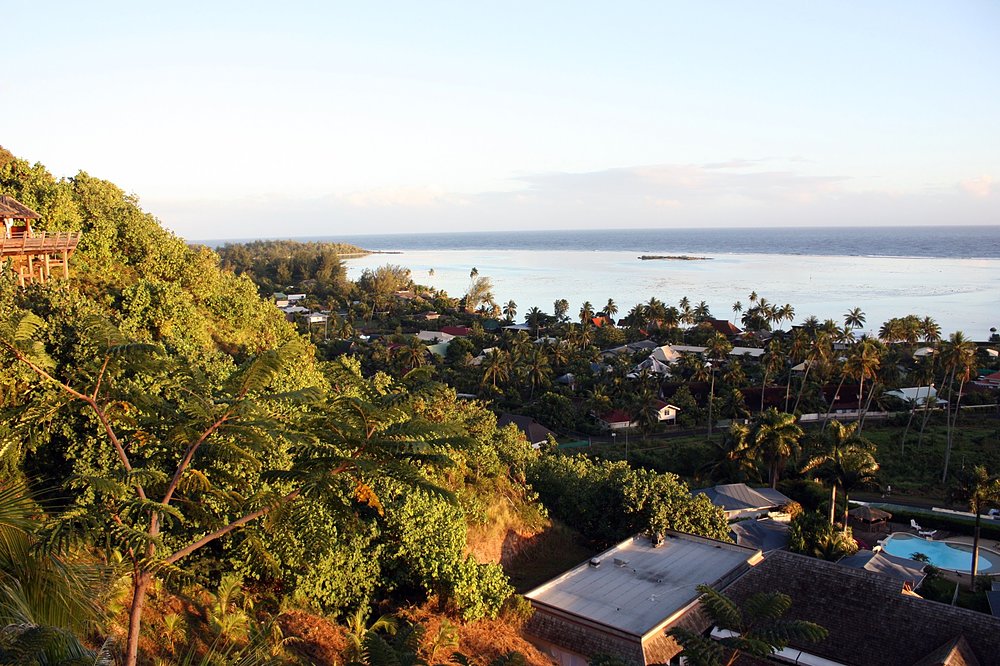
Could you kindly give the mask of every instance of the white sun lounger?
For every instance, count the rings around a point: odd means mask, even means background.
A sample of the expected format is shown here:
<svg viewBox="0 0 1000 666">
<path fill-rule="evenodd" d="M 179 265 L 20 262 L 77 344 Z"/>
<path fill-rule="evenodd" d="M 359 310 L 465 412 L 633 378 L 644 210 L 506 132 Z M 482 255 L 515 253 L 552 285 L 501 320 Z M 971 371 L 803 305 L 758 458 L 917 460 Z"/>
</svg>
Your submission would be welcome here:
<svg viewBox="0 0 1000 666">
<path fill-rule="evenodd" d="M 928 538 L 932 538 L 936 534 L 937 530 L 926 530 L 921 527 L 916 521 L 917 520 L 911 518 L 911 527 L 917 531 L 918 535 L 924 537 Z"/>
</svg>

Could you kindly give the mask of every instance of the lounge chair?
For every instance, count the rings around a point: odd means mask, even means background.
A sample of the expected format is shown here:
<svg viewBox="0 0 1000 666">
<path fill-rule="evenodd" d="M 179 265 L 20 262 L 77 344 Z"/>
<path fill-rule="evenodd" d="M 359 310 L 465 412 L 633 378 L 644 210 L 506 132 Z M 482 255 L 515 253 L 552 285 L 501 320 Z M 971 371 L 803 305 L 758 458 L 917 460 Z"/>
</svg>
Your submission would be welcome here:
<svg viewBox="0 0 1000 666">
<path fill-rule="evenodd" d="M 919 525 L 916 520 L 911 518 L 911 527 L 917 532 L 919 536 L 927 538 L 932 538 L 937 532 L 937 530 L 926 530 Z"/>
</svg>

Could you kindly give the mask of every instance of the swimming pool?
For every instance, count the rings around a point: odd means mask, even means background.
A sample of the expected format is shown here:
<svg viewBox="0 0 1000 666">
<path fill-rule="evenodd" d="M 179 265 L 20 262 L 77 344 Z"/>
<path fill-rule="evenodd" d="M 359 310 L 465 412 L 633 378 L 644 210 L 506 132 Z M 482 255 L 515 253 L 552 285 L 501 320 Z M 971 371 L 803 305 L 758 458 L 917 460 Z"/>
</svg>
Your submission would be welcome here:
<svg viewBox="0 0 1000 666">
<path fill-rule="evenodd" d="M 962 572 L 970 572 L 972 557 L 972 546 L 955 542 L 933 541 L 908 533 L 895 533 L 883 542 L 883 548 L 888 554 L 911 559 L 914 553 L 921 553 L 927 556 L 932 564 L 939 568 Z M 1000 554 L 981 547 L 979 551 L 978 573 L 994 573 L 1000 570 Z"/>
</svg>

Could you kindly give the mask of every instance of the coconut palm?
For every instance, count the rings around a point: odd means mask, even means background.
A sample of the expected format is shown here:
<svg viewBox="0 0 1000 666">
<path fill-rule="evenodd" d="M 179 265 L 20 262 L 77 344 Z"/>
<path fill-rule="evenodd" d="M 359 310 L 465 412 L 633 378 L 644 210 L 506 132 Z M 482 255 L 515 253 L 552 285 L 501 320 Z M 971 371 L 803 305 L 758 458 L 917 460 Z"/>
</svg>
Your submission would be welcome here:
<svg viewBox="0 0 1000 666">
<path fill-rule="evenodd" d="M 789 322 L 790 323 L 794 320 L 795 312 L 794 307 L 790 304 L 786 304 L 780 308 L 779 307 L 778 314 L 781 319 Z"/>
<path fill-rule="evenodd" d="M 480 385 L 483 386 L 490 384 L 496 389 L 498 381 L 502 383 L 509 379 L 512 366 L 510 354 L 504 350 L 495 350 L 487 356 L 484 366 L 484 372 Z"/>
<path fill-rule="evenodd" d="M 864 336 L 862 339 L 853 344 L 846 360 L 841 369 L 841 379 L 834 394 L 829 401 L 823 424 L 824 429 L 827 424 L 834 405 L 846 380 L 850 378 L 858 379 L 860 386 L 858 401 L 858 411 L 860 415 L 863 398 L 864 379 L 873 377 L 880 364 L 879 349 L 875 340 Z"/>
<path fill-rule="evenodd" d="M 585 301 L 582 305 L 578 314 L 581 325 L 586 326 L 591 325 L 594 314 L 593 306 L 589 301 Z"/>
<path fill-rule="evenodd" d="M 729 482 L 759 481 L 759 477 L 757 451 L 751 446 L 749 438 L 750 430 L 748 426 L 734 421 L 720 439 L 711 441 L 712 455 L 710 461 L 699 470 L 699 475 L 704 474 L 714 481 Z"/>
<path fill-rule="evenodd" d="M 608 319 L 609 323 L 613 324 L 613 318 L 618 314 L 619 310 L 618 306 L 612 298 L 609 298 L 603 312 Z"/>
<path fill-rule="evenodd" d="M 705 321 L 711 318 L 711 315 L 709 307 L 705 301 L 700 301 L 693 310 L 693 314 L 697 321 Z"/>
<path fill-rule="evenodd" d="M 537 345 L 533 345 L 534 348 L 528 356 L 527 361 L 523 368 L 526 379 L 530 387 L 529 397 L 533 398 L 536 388 L 547 386 L 549 383 L 549 376 L 551 372 L 548 358 L 543 349 Z"/>
<path fill-rule="evenodd" d="M 696 587 L 701 596 L 701 606 L 707 613 L 716 627 L 724 631 L 725 636 L 717 639 L 682 627 L 673 628 L 667 631 L 683 648 L 684 663 L 694 666 L 732 666 L 742 653 L 761 659 L 765 659 L 785 648 L 792 642 L 820 642 L 828 636 L 827 630 L 816 624 L 801 620 L 786 620 L 781 617 L 791 607 L 792 601 L 787 595 L 771 591 L 754 593 L 744 603 L 742 608 L 726 596 L 706 585 Z"/>
<path fill-rule="evenodd" d="M 509 300 L 503 308 L 503 313 L 508 322 L 514 322 L 517 312 L 517 305 L 514 300 Z"/>
<path fill-rule="evenodd" d="M 939 341 L 941 337 L 941 328 L 931 316 L 925 316 L 920 323 L 921 338 L 928 343 L 933 343 Z"/>
<path fill-rule="evenodd" d="M 394 357 L 401 368 L 404 374 L 416 368 L 421 367 L 428 363 L 428 349 L 422 341 L 414 336 L 409 336 L 405 342 L 394 350 Z"/>
<path fill-rule="evenodd" d="M 858 423 L 846 425 L 834 419 L 828 428 L 820 432 L 813 441 L 813 452 L 800 470 L 804 473 L 817 471 L 830 482 L 831 491 L 830 502 L 830 525 L 834 524 L 836 501 L 838 487 L 843 488 L 845 480 L 852 477 L 848 470 L 863 468 L 873 474 L 879 467 L 874 458 L 875 445 L 858 434 Z M 845 495 L 845 513 L 847 499 Z M 846 525 L 846 515 L 843 523 Z"/>
<path fill-rule="evenodd" d="M 775 489 L 782 468 L 788 460 L 795 456 L 799 449 L 799 441 L 803 434 L 802 429 L 798 426 L 794 415 L 782 412 L 772 407 L 762 412 L 751 422 L 748 436 L 750 445 L 768 468 L 770 486 Z"/>
<path fill-rule="evenodd" d="M 855 307 L 847 312 L 844 316 L 844 325 L 846 329 L 851 330 L 863 327 L 866 321 L 865 313 L 859 308 Z"/>
<path fill-rule="evenodd" d="M 970 582 L 970 587 L 975 590 L 975 581 L 978 571 L 978 559 L 980 539 L 981 513 L 990 507 L 1000 505 L 1000 476 L 990 475 L 984 466 L 978 465 L 970 471 L 962 470 L 956 473 L 955 483 L 952 489 L 952 496 L 956 499 L 966 503 L 975 516 L 974 538 Z"/>
<path fill-rule="evenodd" d="M 526 314 L 526 321 L 531 327 L 534 335 L 537 337 L 539 333 L 539 330 L 545 319 L 546 315 L 537 307 L 530 308 Z"/>
<path fill-rule="evenodd" d="M 927 354 L 918 360 L 915 367 L 910 376 L 916 380 L 917 391 L 910 406 L 910 414 L 905 428 L 900 440 L 901 444 L 901 452 L 905 454 L 905 445 L 907 436 L 920 401 L 921 388 L 926 387 L 926 392 L 924 396 L 925 402 L 929 403 L 931 399 L 930 390 L 933 386 L 934 372 L 934 358 L 932 354 Z"/>
<path fill-rule="evenodd" d="M 761 357 L 760 362 L 763 372 L 763 376 L 761 386 L 761 393 L 760 410 L 764 410 L 764 402 L 765 390 L 767 386 L 768 377 L 780 367 L 784 363 L 785 355 L 780 340 L 776 339 L 772 339 L 768 345 L 767 349 Z"/>
<path fill-rule="evenodd" d="M 742 312 L 743 306 L 740 300 L 738 300 L 733 303 L 732 308 L 733 312 L 737 315 Z M 734 324 L 736 320 L 736 316 L 734 316 Z"/>
<path fill-rule="evenodd" d="M 950 404 L 946 408 L 947 439 L 944 466 L 942 477 L 942 483 L 947 482 L 948 468 L 953 441 L 953 431 L 960 407 L 964 386 L 970 377 L 975 361 L 975 345 L 964 337 L 963 333 L 959 331 L 952 334 L 942 349 L 941 356 L 942 363 L 949 371 L 950 378 L 945 385 L 949 390 L 949 403 L 951 402 L 951 394 L 955 378 L 959 380 L 958 394 L 953 411 Z"/>
</svg>

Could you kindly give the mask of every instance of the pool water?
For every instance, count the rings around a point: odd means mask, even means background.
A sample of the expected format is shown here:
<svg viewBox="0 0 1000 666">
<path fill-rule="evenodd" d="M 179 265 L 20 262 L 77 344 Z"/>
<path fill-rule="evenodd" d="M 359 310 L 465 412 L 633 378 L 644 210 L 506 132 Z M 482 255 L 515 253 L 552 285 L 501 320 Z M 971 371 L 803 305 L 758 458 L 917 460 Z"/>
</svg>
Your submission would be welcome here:
<svg viewBox="0 0 1000 666">
<path fill-rule="evenodd" d="M 913 553 L 922 553 L 928 557 L 931 564 L 939 568 L 963 572 L 971 571 L 972 555 L 972 546 L 960 543 L 928 540 L 913 534 L 898 533 L 890 536 L 883 544 L 884 550 L 891 555 L 912 559 Z M 1000 570 L 1000 555 L 980 547 L 978 561 L 978 573 L 990 573 Z"/>
</svg>

